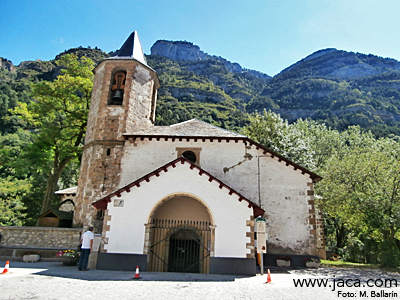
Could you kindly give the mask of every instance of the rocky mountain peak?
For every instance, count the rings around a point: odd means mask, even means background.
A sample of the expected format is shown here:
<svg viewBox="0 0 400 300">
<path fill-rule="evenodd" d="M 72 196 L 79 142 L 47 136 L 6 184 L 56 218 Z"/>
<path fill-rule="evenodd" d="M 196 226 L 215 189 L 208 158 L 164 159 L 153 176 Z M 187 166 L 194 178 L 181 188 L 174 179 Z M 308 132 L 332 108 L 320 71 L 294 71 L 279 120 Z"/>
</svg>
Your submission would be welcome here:
<svg viewBox="0 0 400 300">
<path fill-rule="evenodd" d="M 216 60 L 223 63 L 228 70 L 229 71 L 235 73 L 241 73 L 246 72 L 258 78 L 267 79 L 271 77 L 266 74 L 254 70 L 250 70 L 243 68 L 237 63 L 233 63 L 223 58 L 216 56 L 212 56 L 202 51 L 199 46 L 193 44 L 193 43 L 185 41 L 176 41 L 158 40 L 151 48 L 151 55 L 158 55 L 166 57 L 173 60 L 194 61 L 212 60 Z"/>
<path fill-rule="evenodd" d="M 320 50 L 315 52 L 306 57 L 285 69 L 279 74 L 283 74 L 288 77 L 290 73 L 295 74 L 301 70 L 302 76 L 306 75 L 311 76 L 328 76 L 343 79 L 355 78 L 378 75 L 390 71 L 400 71 L 400 62 L 389 58 L 384 58 L 370 54 L 368 55 L 360 53 L 350 52 L 333 48 Z"/>
<path fill-rule="evenodd" d="M 192 43 L 184 41 L 174 41 L 158 40 L 151 48 L 151 55 L 159 55 L 167 57 L 173 60 L 181 60 L 188 61 L 203 60 L 208 59 L 210 56 L 202 51 L 201 51 L 199 46 L 195 45 Z"/>
<path fill-rule="evenodd" d="M 15 71 L 15 67 L 12 62 L 4 58 L 0 57 L 0 69 L 1 67 L 11 72 L 14 72 Z"/>
</svg>

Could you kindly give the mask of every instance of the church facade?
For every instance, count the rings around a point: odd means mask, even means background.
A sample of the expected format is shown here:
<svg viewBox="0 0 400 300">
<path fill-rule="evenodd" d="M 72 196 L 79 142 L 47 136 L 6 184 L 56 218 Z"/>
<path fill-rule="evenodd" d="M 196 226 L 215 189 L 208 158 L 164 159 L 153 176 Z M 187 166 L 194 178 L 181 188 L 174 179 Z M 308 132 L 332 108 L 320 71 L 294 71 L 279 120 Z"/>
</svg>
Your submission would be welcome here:
<svg viewBox="0 0 400 300">
<path fill-rule="evenodd" d="M 325 257 L 322 221 L 314 206 L 314 184 L 320 177 L 244 136 L 195 119 L 169 126 L 154 126 L 157 90 L 160 86 L 156 72 L 147 65 L 137 33 L 133 32 L 115 56 L 103 60 L 94 70 L 95 77 L 75 206 L 74 227 L 93 225 L 96 233 L 101 233 L 100 251 L 97 260 L 97 269 L 135 270 L 138 265 L 142 271 L 163 271 L 231 274 L 256 274 L 256 249 L 255 218 L 265 218 L 268 236 L 267 255 L 316 256 Z"/>
</svg>

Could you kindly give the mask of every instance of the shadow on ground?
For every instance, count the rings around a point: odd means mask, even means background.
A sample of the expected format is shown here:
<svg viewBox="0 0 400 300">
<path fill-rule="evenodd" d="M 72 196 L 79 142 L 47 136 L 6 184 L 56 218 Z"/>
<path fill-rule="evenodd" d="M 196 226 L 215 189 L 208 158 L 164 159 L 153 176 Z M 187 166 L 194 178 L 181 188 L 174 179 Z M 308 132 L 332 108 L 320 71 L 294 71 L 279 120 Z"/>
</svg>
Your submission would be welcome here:
<svg viewBox="0 0 400 300">
<path fill-rule="evenodd" d="M 31 274 L 36 275 L 67 278 L 94 281 L 131 281 L 135 280 L 148 281 L 175 281 L 208 282 L 234 281 L 240 278 L 247 278 L 251 276 L 229 275 L 204 274 L 188 273 L 156 272 L 139 272 L 140 279 L 134 279 L 135 275 L 135 272 L 127 271 L 112 271 L 92 269 L 88 271 L 78 271 L 77 266 L 64 266 L 59 262 L 38 262 L 34 263 L 14 262 L 10 261 L 10 265 L 9 274 L 2 276 L 12 276 L 27 275 Z M 0 266 L 4 264 L 0 261 Z"/>
<path fill-rule="evenodd" d="M 38 262 L 34 263 L 16 262 L 10 261 L 10 266 L 9 273 L 1 276 L 14 276 L 35 275 L 57 277 L 93 281 L 133 281 L 137 280 L 144 281 L 168 281 L 172 282 L 177 281 L 206 282 L 225 282 L 234 281 L 238 279 L 249 278 L 253 276 L 227 275 L 206 274 L 186 273 L 158 272 L 139 272 L 140 279 L 134 279 L 136 272 L 128 271 L 116 271 L 98 270 L 94 269 L 87 271 L 78 271 L 76 266 L 63 266 L 61 262 Z M 310 277 L 327 278 L 331 280 L 345 280 L 349 279 L 354 280 L 358 279 L 361 282 L 366 282 L 371 279 L 374 280 L 396 279 L 400 284 L 400 274 L 379 269 L 351 268 L 336 268 L 322 267 L 318 269 L 298 268 L 281 268 L 274 266 L 265 266 L 263 274 L 267 274 L 269 269 L 271 274 L 290 274 Z M 0 273 L 6 261 L 0 261 Z M 256 272 L 260 273 L 259 267 Z"/>
</svg>

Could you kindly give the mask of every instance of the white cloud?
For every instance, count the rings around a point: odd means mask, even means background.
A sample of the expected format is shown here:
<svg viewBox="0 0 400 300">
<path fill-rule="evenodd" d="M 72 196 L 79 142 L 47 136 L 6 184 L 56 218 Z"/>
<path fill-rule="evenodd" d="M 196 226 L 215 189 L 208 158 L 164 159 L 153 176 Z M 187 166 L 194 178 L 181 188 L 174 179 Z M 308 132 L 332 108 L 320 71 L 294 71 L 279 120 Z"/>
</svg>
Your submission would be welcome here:
<svg viewBox="0 0 400 300">
<path fill-rule="evenodd" d="M 64 39 L 63 38 L 58 38 L 57 40 L 53 40 L 51 41 L 55 44 L 63 44 L 64 43 Z"/>
</svg>

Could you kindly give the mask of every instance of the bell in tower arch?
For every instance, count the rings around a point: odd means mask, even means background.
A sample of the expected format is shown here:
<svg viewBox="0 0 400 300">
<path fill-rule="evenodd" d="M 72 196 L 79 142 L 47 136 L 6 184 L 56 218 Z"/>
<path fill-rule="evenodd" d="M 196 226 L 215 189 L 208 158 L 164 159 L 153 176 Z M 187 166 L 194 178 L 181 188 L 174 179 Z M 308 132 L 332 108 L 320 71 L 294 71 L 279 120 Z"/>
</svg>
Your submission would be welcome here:
<svg viewBox="0 0 400 300">
<path fill-rule="evenodd" d="M 114 79 L 114 83 L 112 87 L 112 92 L 113 92 L 111 104 L 114 105 L 122 105 L 124 92 L 125 84 L 125 80 L 126 76 L 125 72 L 121 71 L 120 71 L 115 74 Z"/>
</svg>

